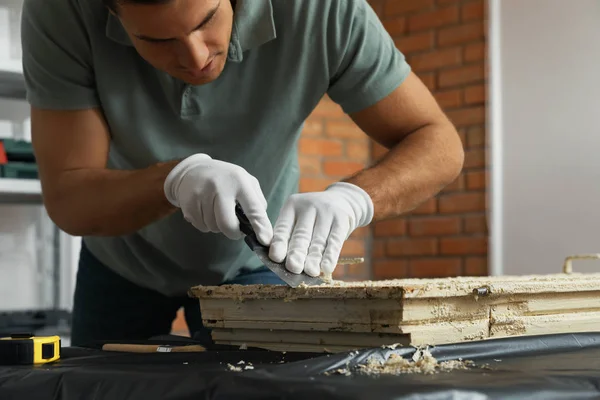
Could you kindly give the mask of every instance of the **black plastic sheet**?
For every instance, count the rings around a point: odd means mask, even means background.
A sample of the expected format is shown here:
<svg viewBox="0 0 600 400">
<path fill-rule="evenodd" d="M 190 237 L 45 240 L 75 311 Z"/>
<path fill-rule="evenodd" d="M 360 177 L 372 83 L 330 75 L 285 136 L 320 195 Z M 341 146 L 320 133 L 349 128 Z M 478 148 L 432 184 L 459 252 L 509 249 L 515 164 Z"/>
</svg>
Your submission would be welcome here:
<svg viewBox="0 0 600 400">
<path fill-rule="evenodd" d="M 469 369 L 429 374 L 413 374 L 366 376 L 357 372 L 349 376 L 323 374 L 342 368 L 354 369 L 370 357 L 388 358 L 393 352 L 409 359 L 415 348 L 380 348 L 337 354 L 282 353 L 250 349 L 244 350 L 227 347 L 216 347 L 205 353 L 164 353 L 142 354 L 108 353 L 97 349 L 63 348 L 63 358 L 55 364 L 37 367 L 0 367 L 0 400 L 23 399 L 64 400 L 79 399 L 109 400 L 132 399 L 220 399 L 404 399 L 409 400 L 476 399 L 600 399 L 600 333 L 585 333 L 500 339 L 429 348 L 432 355 L 440 361 L 461 359 L 474 361 L 476 365 Z M 243 366 L 253 364 L 254 369 L 240 372 L 230 371 L 227 365 Z"/>
</svg>

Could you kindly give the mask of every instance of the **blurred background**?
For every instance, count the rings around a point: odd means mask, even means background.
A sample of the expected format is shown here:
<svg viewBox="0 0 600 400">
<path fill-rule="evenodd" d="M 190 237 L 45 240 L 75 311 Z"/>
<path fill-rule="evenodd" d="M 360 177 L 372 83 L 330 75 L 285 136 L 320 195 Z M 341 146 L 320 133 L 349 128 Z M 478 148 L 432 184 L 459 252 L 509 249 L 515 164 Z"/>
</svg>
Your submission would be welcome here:
<svg viewBox="0 0 600 400">
<path fill-rule="evenodd" d="M 598 120 L 600 113 L 600 79 L 597 72 L 600 62 L 600 0 L 577 0 L 566 5 L 565 0 L 370 0 L 372 6 L 418 76 L 426 83 L 459 131 L 467 154 L 462 175 L 440 194 L 403 218 L 376 223 L 356 231 L 344 246 L 343 256 L 365 256 L 365 264 L 337 268 L 336 278 L 350 280 L 547 273 L 559 273 L 566 255 L 600 252 L 597 238 L 597 206 L 600 202 L 600 169 Z M 40 187 L 30 144 L 30 126 L 21 68 L 20 27 L 21 0 L 0 0 L 0 213 L 0 333 L 31 325 L 38 331 L 58 332 L 68 342 L 68 325 L 80 240 L 60 232 L 49 220 L 42 206 Z M 371 142 L 327 96 L 306 122 L 300 143 L 301 191 L 321 190 L 331 183 L 373 163 L 385 154 L 385 149 Z M 598 263 L 581 261 L 574 269 L 585 273 L 597 269 Z M 186 334 L 182 317 L 173 322 L 173 333 Z"/>
</svg>

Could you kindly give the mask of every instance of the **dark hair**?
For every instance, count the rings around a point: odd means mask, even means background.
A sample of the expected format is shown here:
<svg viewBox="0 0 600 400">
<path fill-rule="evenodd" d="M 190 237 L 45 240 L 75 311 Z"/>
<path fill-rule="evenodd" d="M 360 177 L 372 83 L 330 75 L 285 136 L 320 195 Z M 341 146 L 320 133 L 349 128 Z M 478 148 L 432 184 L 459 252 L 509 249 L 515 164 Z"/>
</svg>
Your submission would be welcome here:
<svg viewBox="0 0 600 400">
<path fill-rule="evenodd" d="M 116 12 L 118 4 L 127 3 L 147 4 L 148 5 L 158 4 L 162 4 L 166 3 L 171 0 L 102 0 L 105 6 L 111 10 L 115 12 Z"/>
</svg>

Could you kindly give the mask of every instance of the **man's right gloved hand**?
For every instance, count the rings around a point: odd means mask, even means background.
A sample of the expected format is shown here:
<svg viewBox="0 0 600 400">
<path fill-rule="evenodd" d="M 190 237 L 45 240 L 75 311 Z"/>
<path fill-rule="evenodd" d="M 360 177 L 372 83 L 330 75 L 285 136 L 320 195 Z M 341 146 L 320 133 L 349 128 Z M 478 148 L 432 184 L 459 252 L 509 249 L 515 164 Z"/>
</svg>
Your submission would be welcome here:
<svg viewBox="0 0 600 400">
<path fill-rule="evenodd" d="M 167 177 L 164 184 L 164 192 L 170 203 L 182 210 L 185 219 L 202 232 L 223 233 L 226 237 L 236 240 L 244 237 L 239 227 L 240 223 L 235 212 L 236 200 L 240 204 L 253 227 L 259 241 L 266 246 L 270 244 L 273 234 L 273 228 L 266 211 L 267 207 L 267 202 L 261 189 L 258 180 L 241 167 L 230 163 L 216 160 L 205 154 L 195 154 L 181 161 L 170 173 Z"/>
</svg>

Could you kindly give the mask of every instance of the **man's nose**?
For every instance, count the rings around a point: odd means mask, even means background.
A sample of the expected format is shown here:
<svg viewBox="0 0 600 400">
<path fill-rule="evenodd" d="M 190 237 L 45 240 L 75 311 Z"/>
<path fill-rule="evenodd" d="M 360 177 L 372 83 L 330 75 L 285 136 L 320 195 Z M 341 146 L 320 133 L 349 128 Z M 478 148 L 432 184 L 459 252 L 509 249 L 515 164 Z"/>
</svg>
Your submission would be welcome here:
<svg viewBox="0 0 600 400">
<path fill-rule="evenodd" d="M 210 52 L 201 34 L 192 34 L 183 42 L 180 48 L 179 57 L 181 65 L 190 70 L 198 70 L 203 68 L 206 64 L 209 58 Z"/>
</svg>

